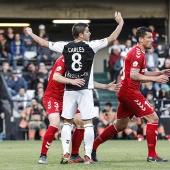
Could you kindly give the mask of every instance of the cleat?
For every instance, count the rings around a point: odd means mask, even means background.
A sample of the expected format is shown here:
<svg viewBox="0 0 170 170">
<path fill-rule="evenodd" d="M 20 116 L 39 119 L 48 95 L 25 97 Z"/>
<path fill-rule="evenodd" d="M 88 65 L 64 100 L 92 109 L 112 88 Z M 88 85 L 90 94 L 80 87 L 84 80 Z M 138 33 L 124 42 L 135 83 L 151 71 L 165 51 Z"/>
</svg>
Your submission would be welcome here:
<svg viewBox="0 0 170 170">
<path fill-rule="evenodd" d="M 70 155 L 71 154 L 67 153 L 61 158 L 61 162 L 59 163 L 63 164 L 67 164 L 70 159 Z"/>
<path fill-rule="evenodd" d="M 147 162 L 170 162 L 167 160 L 162 158 L 157 155 L 154 157 L 149 157 L 147 158 Z"/>
<path fill-rule="evenodd" d="M 47 157 L 44 155 L 42 156 L 40 156 L 38 163 L 41 164 L 47 164 L 47 159 L 46 161 Z"/>
<path fill-rule="evenodd" d="M 95 164 L 95 162 L 86 155 L 85 155 L 84 159 L 85 158 L 84 160 L 84 164 Z"/>
<path fill-rule="evenodd" d="M 98 162 L 98 159 L 96 157 L 96 151 L 94 150 L 92 150 L 92 154 L 91 155 L 92 159 L 94 162 Z"/>
<path fill-rule="evenodd" d="M 82 158 L 78 155 L 79 156 L 71 156 L 69 161 L 67 162 L 72 163 L 84 163 L 84 159 Z"/>
</svg>

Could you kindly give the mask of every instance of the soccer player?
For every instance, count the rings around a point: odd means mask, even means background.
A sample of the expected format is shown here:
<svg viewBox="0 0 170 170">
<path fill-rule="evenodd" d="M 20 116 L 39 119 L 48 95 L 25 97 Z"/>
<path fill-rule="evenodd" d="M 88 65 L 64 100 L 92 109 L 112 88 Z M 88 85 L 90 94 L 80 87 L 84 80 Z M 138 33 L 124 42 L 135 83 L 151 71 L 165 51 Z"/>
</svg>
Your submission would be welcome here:
<svg viewBox="0 0 170 170">
<path fill-rule="evenodd" d="M 56 78 L 55 78 L 57 74 L 64 76 L 65 72 L 65 67 L 64 56 L 60 56 L 56 61 L 54 65 L 51 73 L 49 79 L 46 91 L 45 91 L 43 99 L 43 104 L 45 108 L 49 118 L 50 124 L 47 130 L 43 139 L 41 153 L 39 160 L 40 165 L 41 164 L 47 164 L 47 153 L 50 146 L 54 138 L 55 133 L 58 129 L 60 124 L 60 115 L 62 111 L 64 88 L 65 85 L 60 83 L 56 82 Z M 85 161 L 79 156 L 79 148 L 83 139 L 84 133 L 84 129 L 82 126 L 82 122 L 80 116 L 80 114 L 76 114 L 74 118 L 74 124 L 76 125 L 76 129 L 73 134 L 72 141 L 72 154 L 70 160 L 71 164 L 72 162 L 81 163 Z M 94 83 L 95 88 L 105 89 L 108 90 L 112 91 L 116 91 L 120 88 L 120 84 L 115 84 L 111 83 L 108 85 L 102 84 L 95 82 Z M 77 86 L 81 85 L 81 79 L 66 79 L 72 84 L 79 85 Z"/>
<path fill-rule="evenodd" d="M 147 121 L 147 125 L 146 134 L 148 149 L 148 153 L 147 162 L 167 162 L 169 161 L 158 156 L 155 149 L 157 136 L 158 117 L 154 110 L 149 103 L 139 91 L 140 82 L 143 83 L 150 82 L 165 83 L 169 81 L 170 73 L 170 69 L 163 70 L 158 72 L 150 72 L 146 71 L 146 65 L 145 50 L 152 48 L 152 41 L 153 43 L 152 32 L 150 28 L 144 27 L 138 27 L 136 34 L 138 44 L 131 49 L 128 53 L 124 63 L 123 74 L 121 78 L 121 87 L 117 94 L 119 102 L 117 113 L 117 119 L 116 123 L 111 125 L 105 129 L 103 133 L 96 138 L 93 145 L 92 157 L 94 161 L 97 161 L 96 156 L 96 151 L 99 145 L 112 137 L 119 132 L 124 130 L 127 126 L 129 121 L 134 115 L 137 117 L 144 117 Z"/>
<path fill-rule="evenodd" d="M 65 78 L 61 76 L 60 78 L 58 75 L 58 82 L 66 84 L 65 93 L 64 91 L 63 107 L 62 116 L 64 119 L 64 123 L 61 134 L 62 140 L 63 152 L 62 163 L 67 163 L 70 158 L 69 149 L 71 138 L 71 125 L 73 122 L 73 118 L 76 111 L 79 108 L 84 125 L 85 130 L 84 134 L 85 152 L 85 163 L 90 164 L 94 162 L 91 160 L 92 144 L 93 146 L 94 137 L 93 124 L 92 126 L 93 110 L 94 106 L 92 90 L 93 88 L 93 61 L 95 53 L 100 49 L 101 49 L 112 43 L 116 40 L 122 29 L 124 22 L 119 12 L 115 12 L 115 19 L 118 25 L 114 32 L 108 37 L 100 40 L 89 41 L 91 34 L 88 27 L 88 24 L 82 23 L 78 23 L 73 26 L 72 30 L 72 34 L 74 38 L 74 41 L 68 42 L 49 42 L 44 40 L 33 33 L 31 28 L 26 28 L 26 30 L 31 37 L 38 43 L 41 45 L 51 49 L 52 50 L 63 54 L 65 59 L 66 69 Z M 73 79 L 80 78 L 78 82 L 74 85 L 67 82 L 67 78 Z M 81 82 L 83 78 L 86 82 Z"/>
</svg>

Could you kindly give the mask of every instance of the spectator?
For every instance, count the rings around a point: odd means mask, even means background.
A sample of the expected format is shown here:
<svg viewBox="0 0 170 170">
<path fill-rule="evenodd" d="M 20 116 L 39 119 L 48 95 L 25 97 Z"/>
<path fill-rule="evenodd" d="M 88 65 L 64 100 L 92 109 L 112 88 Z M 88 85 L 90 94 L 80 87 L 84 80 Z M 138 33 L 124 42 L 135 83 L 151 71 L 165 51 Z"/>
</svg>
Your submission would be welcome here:
<svg viewBox="0 0 170 170">
<path fill-rule="evenodd" d="M 155 71 L 158 66 L 158 54 L 154 52 L 154 48 L 152 46 L 152 48 L 147 50 L 146 55 L 146 63 L 148 71 Z"/>
<path fill-rule="evenodd" d="M 17 95 L 12 98 L 13 99 L 13 103 L 14 109 L 17 113 L 19 116 L 20 117 L 21 117 L 21 113 L 24 109 L 30 105 L 30 100 L 31 100 L 30 96 L 26 94 L 26 92 L 24 88 L 20 88 L 19 91 L 19 93 Z"/>
<path fill-rule="evenodd" d="M 27 84 L 26 81 L 23 77 L 19 77 L 17 72 L 18 71 L 14 70 L 12 71 L 12 75 L 7 82 L 8 88 L 11 93 L 12 96 L 18 95 L 16 94 L 18 93 L 20 88 L 24 88 L 26 92 L 27 88 Z"/>
<path fill-rule="evenodd" d="M 114 45 L 115 46 L 117 46 L 119 52 L 121 52 L 121 49 L 120 44 L 118 40 L 116 40 L 112 43 L 114 44 L 110 46 L 108 50 L 108 54 L 110 55 L 112 53 Z"/>
<path fill-rule="evenodd" d="M 136 33 L 137 29 L 134 27 L 133 29 L 132 27 L 132 32 L 128 37 L 128 39 L 130 39 L 132 43 L 132 46 L 135 46 L 137 44 Z"/>
<path fill-rule="evenodd" d="M 149 25 L 149 27 L 152 31 L 153 45 L 154 48 L 156 53 L 158 53 L 158 49 L 157 49 L 159 41 L 159 34 L 155 31 L 155 27 L 153 25 Z"/>
<path fill-rule="evenodd" d="M 36 88 L 38 83 L 42 83 L 44 88 L 43 89 L 45 90 L 47 86 L 48 80 L 47 74 L 46 76 L 43 72 L 38 72 L 37 75 L 36 86 Z"/>
<path fill-rule="evenodd" d="M 28 89 L 35 89 L 36 87 L 37 82 L 38 70 L 35 65 L 35 64 L 31 62 L 30 64 L 29 62 L 24 70 L 25 74 L 23 76 L 27 82 L 28 86 Z"/>
<path fill-rule="evenodd" d="M 170 96 L 170 88 L 168 84 L 164 84 L 160 87 L 162 88 L 160 89 L 158 97 L 159 101 L 159 106 L 160 110 L 164 110 L 166 104 L 169 104 Z"/>
<path fill-rule="evenodd" d="M 112 53 L 110 54 L 108 64 L 109 66 L 110 78 L 112 82 L 115 78 L 115 81 L 117 79 L 116 74 L 116 72 L 119 72 L 120 70 L 118 66 L 117 65 L 115 66 L 117 60 L 119 60 L 121 58 L 119 50 L 119 47 L 116 45 L 112 47 Z"/>
<path fill-rule="evenodd" d="M 2 58 L 6 60 L 7 60 L 8 64 L 10 65 L 12 58 L 10 51 L 10 44 L 5 37 L 5 35 L 4 34 L 0 34 L 0 60 Z"/>
<path fill-rule="evenodd" d="M 25 67 L 27 63 L 27 59 L 24 54 L 25 54 L 25 45 L 23 41 L 21 40 L 20 35 L 18 32 L 15 36 L 15 38 L 12 42 L 11 40 L 11 50 L 13 62 L 13 69 L 16 70 L 17 68 L 17 61 L 21 59 L 23 60 L 23 66 Z"/>
<path fill-rule="evenodd" d="M 151 92 L 153 94 L 154 98 L 157 98 L 156 91 L 154 87 L 152 82 L 148 82 L 144 84 L 144 89 L 143 87 L 142 93 L 146 99 L 148 93 Z"/>
<path fill-rule="evenodd" d="M 46 130 L 46 126 L 44 122 L 44 119 L 46 115 L 45 111 L 42 106 L 42 105 L 39 104 L 35 98 L 34 97 L 31 101 L 31 105 L 32 106 L 28 107 L 22 111 L 22 119 L 20 123 L 20 127 L 23 128 L 29 127 L 28 128 L 28 134 L 29 140 L 33 140 L 35 139 L 36 131 L 39 130 L 39 135 L 41 138 L 42 139 L 44 135 Z"/>
<path fill-rule="evenodd" d="M 5 30 L 0 28 L 0 34 L 4 34 L 5 32 Z"/>
<path fill-rule="evenodd" d="M 9 27 L 7 30 L 7 34 L 6 37 L 8 42 L 11 43 L 11 41 L 13 41 L 15 36 L 13 28 Z"/>
<path fill-rule="evenodd" d="M 43 105 L 42 98 L 43 100 L 44 93 L 44 89 L 41 87 L 40 86 L 37 90 L 37 95 L 35 95 L 35 97 L 38 103 L 41 103 L 39 104 Z"/>
<path fill-rule="evenodd" d="M 56 59 L 57 58 L 56 53 L 55 53 L 49 49 L 42 46 L 39 46 L 37 51 L 38 53 L 38 60 L 37 64 L 39 67 L 39 63 L 42 61 L 50 61 L 52 66 L 53 64 Z M 44 39 L 47 41 L 49 41 L 49 37 L 46 35 L 44 35 L 43 38 Z"/>
<path fill-rule="evenodd" d="M 169 57 L 165 59 L 164 64 L 160 70 L 166 69 L 170 69 L 170 55 Z M 167 83 L 170 87 L 170 81 L 169 81 Z"/>
<path fill-rule="evenodd" d="M 132 41 L 129 39 L 127 39 L 125 43 L 125 47 L 122 51 L 121 53 L 124 52 L 126 52 L 126 55 L 132 48 Z"/>
<path fill-rule="evenodd" d="M 104 107 L 104 108 L 100 113 L 99 118 L 99 122 L 97 126 L 98 135 L 99 135 L 103 132 L 106 127 L 113 123 L 116 118 L 116 113 L 112 107 L 112 104 L 109 102 L 107 102 Z"/>
<path fill-rule="evenodd" d="M 3 62 L 2 67 L 2 69 L 0 71 L 3 75 L 6 81 L 8 81 L 8 80 L 11 76 L 11 71 L 9 67 L 9 64 L 7 62 Z"/>
<path fill-rule="evenodd" d="M 40 25 L 39 25 L 38 29 L 39 27 L 39 35 L 38 36 L 42 38 L 43 38 L 46 33 L 45 27 L 46 26 L 42 24 Z"/>
<path fill-rule="evenodd" d="M 39 65 L 38 72 L 42 72 L 43 73 L 47 76 L 48 75 L 48 71 L 45 64 L 42 62 L 40 62 Z"/>
</svg>

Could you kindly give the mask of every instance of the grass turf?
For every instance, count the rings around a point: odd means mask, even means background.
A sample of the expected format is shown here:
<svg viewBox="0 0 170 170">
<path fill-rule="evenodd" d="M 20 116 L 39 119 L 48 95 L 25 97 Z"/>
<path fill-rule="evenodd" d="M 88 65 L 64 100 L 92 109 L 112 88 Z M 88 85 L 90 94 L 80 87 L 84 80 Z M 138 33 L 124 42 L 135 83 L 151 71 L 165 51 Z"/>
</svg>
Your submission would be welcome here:
<svg viewBox="0 0 170 170">
<path fill-rule="evenodd" d="M 41 146 L 41 141 L 4 141 L 0 142 L 0 170 L 77 170 L 109 170 L 135 170 L 139 169 L 144 170 L 162 170 L 166 169 L 166 170 L 170 169 L 170 162 L 166 163 L 150 163 L 146 162 L 147 152 L 147 148 L 146 141 L 125 141 L 109 140 L 98 148 L 97 156 L 99 160 L 99 162 L 95 164 L 90 165 L 80 164 L 66 164 L 64 165 L 59 163 L 60 161 L 62 152 L 61 141 L 54 141 L 49 150 L 48 155 L 48 165 L 42 165 L 38 164 L 38 160 L 40 152 Z M 170 141 L 158 141 L 157 146 L 157 151 L 159 155 L 170 160 Z M 83 156 L 84 152 L 83 146 L 82 144 L 80 151 L 80 155 Z"/>
</svg>

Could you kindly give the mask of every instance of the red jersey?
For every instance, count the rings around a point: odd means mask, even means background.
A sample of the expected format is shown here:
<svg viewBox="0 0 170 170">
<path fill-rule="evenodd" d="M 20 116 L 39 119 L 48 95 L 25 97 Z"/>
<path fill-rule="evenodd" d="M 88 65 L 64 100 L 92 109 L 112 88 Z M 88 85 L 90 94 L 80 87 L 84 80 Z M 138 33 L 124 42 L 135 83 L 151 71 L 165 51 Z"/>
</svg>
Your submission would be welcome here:
<svg viewBox="0 0 170 170">
<path fill-rule="evenodd" d="M 54 65 L 51 73 L 50 76 L 46 90 L 44 94 L 44 98 L 50 98 L 61 99 L 61 101 L 63 100 L 63 96 L 64 92 L 65 84 L 60 83 L 53 80 L 53 77 L 54 73 L 58 73 L 62 75 L 63 77 L 65 74 L 65 65 L 64 56 L 60 56 L 62 57 L 59 57 L 56 61 Z"/>
<path fill-rule="evenodd" d="M 121 81 L 122 87 L 127 90 L 139 90 L 140 84 L 140 82 L 135 81 L 131 80 L 130 75 L 130 70 L 134 68 L 137 69 L 139 69 L 139 73 L 144 75 L 146 67 L 146 59 L 145 54 L 138 45 L 136 45 L 129 51 L 126 58 L 124 62 L 123 75 L 121 77 Z"/>
</svg>

